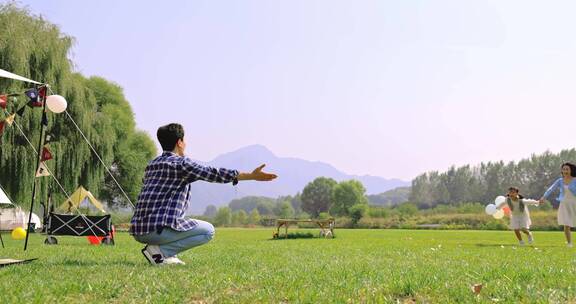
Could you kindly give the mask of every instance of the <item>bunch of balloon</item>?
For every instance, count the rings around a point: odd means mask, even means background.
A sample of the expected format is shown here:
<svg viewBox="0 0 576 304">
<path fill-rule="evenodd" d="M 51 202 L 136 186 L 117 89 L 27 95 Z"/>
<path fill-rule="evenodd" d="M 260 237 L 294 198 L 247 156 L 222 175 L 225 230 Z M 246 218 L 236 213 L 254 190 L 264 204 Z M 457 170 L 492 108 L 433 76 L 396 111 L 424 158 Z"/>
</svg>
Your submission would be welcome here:
<svg viewBox="0 0 576 304">
<path fill-rule="evenodd" d="M 500 206 L 504 204 L 506 200 L 507 199 L 503 196 L 499 196 L 495 199 L 494 204 L 490 204 L 486 206 L 485 210 L 486 214 L 493 216 L 496 219 L 501 219 L 503 218 L 505 214 L 509 214 L 510 210 L 507 206 L 506 206 L 502 208 Z M 507 208 L 507 212 L 505 211 Z"/>
</svg>

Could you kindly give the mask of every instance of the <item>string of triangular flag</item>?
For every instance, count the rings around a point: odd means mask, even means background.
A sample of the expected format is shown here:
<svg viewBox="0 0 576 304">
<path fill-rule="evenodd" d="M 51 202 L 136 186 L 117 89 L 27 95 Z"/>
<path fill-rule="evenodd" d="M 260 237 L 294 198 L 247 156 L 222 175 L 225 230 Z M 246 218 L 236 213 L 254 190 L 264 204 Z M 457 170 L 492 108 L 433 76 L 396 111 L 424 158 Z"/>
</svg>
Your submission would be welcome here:
<svg viewBox="0 0 576 304">
<path fill-rule="evenodd" d="M 8 117 L 0 121 L 0 136 L 2 135 L 6 125 L 7 124 L 11 126 L 14 122 L 16 116 L 23 116 L 26 107 L 34 108 L 35 107 L 43 107 L 47 92 L 47 87 L 44 85 L 37 88 L 28 89 L 23 93 L 29 98 L 28 102 L 14 113 L 10 114 L 7 109 L 9 97 L 12 97 L 14 102 L 17 100 L 15 96 L 21 95 L 17 93 L 5 94 L 0 95 L 0 107 L 4 110 Z M 53 157 L 48 147 L 49 141 L 46 141 L 40 155 L 41 159 L 35 175 L 37 177 L 50 176 L 50 171 L 47 167 L 45 161 L 52 159 Z M 46 112 L 44 110 L 41 123 L 45 126 L 48 126 L 48 121 Z"/>
<path fill-rule="evenodd" d="M 48 170 L 45 162 L 49 160 L 53 159 L 52 153 L 50 152 L 49 147 L 49 143 L 54 141 L 53 137 L 51 134 L 47 134 L 45 137 L 44 145 L 42 149 L 41 154 L 40 164 L 35 177 L 50 176 L 50 171 Z"/>
<path fill-rule="evenodd" d="M 45 162 L 52 159 L 52 154 L 49 150 L 47 145 L 44 145 L 41 152 L 41 158 L 39 166 L 36 173 L 36 177 L 50 176 L 50 173 Z"/>
<path fill-rule="evenodd" d="M 26 141 L 35 155 L 39 155 L 36 149 L 17 122 L 14 122 L 14 124 L 22 136 Z M 46 169 L 50 175 L 68 199 L 70 198 L 70 194 L 65 190 L 59 181 L 52 173 L 46 165 Z M 50 143 L 58 141 L 58 138 L 52 133 L 45 133 L 45 148 Z M 52 157 L 52 153 L 48 150 L 49 155 L 46 152 L 42 151 L 41 158 L 47 159 Z"/>
<path fill-rule="evenodd" d="M 15 116 L 15 114 L 9 114 L 5 119 L 0 121 L 0 136 L 2 135 L 6 124 L 10 125 L 11 126 L 14 120 Z M 0 95 L 0 108 L 5 109 L 7 108 L 8 100 L 9 102 L 9 97 L 13 97 L 19 94 L 3 94 L 5 95 Z"/>
<path fill-rule="evenodd" d="M 44 100 L 46 99 L 47 87 L 45 86 L 40 86 L 42 87 L 36 88 L 27 89 L 24 93 L 29 99 L 26 105 L 23 106 L 13 113 L 7 113 L 8 116 L 4 119 L 0 121 L 0 136 L 2 136 L 4 130 L 7 123 L 10 127 L 11 126 L 16 116 L 23 116 L 25 111 L 26 107 L 34 108 L 35 107 L 44 107 Z M 12 93 L 8 94 L 0 94 L 0 107 L 6 111 L 11 96 L 14 104 L 17 100 L 16 96 L 21 95 L 20 93 Z M 48 123 L 46 114 L 45 112 L 42 118 L 42 122 L 46 127 Z"/>
</svg>

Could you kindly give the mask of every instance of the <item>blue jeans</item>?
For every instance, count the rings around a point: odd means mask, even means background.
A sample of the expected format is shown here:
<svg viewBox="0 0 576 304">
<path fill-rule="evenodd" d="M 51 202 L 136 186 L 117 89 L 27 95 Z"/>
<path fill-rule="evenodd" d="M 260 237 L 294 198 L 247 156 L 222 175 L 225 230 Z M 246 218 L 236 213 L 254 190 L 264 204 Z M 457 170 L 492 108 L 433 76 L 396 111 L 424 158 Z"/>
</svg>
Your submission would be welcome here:
<svg viewBox="0 0 576 304">
<path fill-rule="evenodd" d="M 210 241 L 214 237 L 215 231 L 214 226 L 207 222 L 200 220 L 195 220 L 199 224 L 192 229 L 187 231 L 176 231 L 166 226 L 159 235 L 157 232 L 154 232 L 143 235 L 134 235 L 134 238 L 141 243 L 153 245 L 158 245 L 165 257 L 171 257 L 181 252 L 204 244 Z"/>
</svg>

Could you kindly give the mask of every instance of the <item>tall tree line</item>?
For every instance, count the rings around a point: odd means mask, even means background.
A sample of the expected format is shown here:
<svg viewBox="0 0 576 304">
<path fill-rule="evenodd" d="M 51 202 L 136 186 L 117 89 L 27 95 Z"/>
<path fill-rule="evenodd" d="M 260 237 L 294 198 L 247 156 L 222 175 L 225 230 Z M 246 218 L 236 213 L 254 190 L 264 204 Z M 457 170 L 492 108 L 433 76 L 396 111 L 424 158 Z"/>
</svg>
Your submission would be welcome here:
<svg viewBox="0 0 576 304">
<path fill-rule="evenodd" d="M 546 189 L 556 178 L 560 177 L 561 164 L 568 161 L 576 162 L 576 149 L 568 149 L 556 154 L 548 152 L 538 155 L 533 155 L 529 158 L 516 162 L 489 162 L 474 166 L 451 167 L 445 172 L 431 171 L 418 176 L 412 182 L 410 201 L 417 204 L 421 208 L 429 208 L 441 204 L 457 204 L 465 202 L 477 202 L 488 203 L 493 201 L 496 196 L 505 194 L 508 187 L 517 185 L 525 197 L 540 198 Z"/>
<path fill-rule="evenodd" d="M 100 77 L 87 78 L 74 71 L 69 55 L 74 39 L 60 31 L 57 26 L 13 3 L 0 5 L 0 67 L 19 75 L 50 84 L 55 94 L 64 96 L 68 102 L 68 111 L 121 184 L 131 199 L 135 200 L 141 185 L 143 170 L 147 163 L 157 152 L 154 143 L 146 133 L 136 130 L 133 111 L 124 96 L 121 87 Z M 126 200 L 75 127 L 65 114 L 48 114 L 49 121 L 47 131 L 57 139 L 48 146 L 54 157 L 47 164 L 69 195 L 81 184 L 98 197 L 112 204 L 125 205 Z M 16 202 L 24 206 L 30 203 L 36 163 L 36 156 L 16 127 L 6 127 L 0 139 L 0 184 Z M 21 126 L 35 148 L 39 140 L 42 110 L 38 108 L 28 108 L 23 115 L 16 118 L 16 123 Z M 51 177 L 38 178 L 39 186 L 38 198 L 45 198 L 49 188 L 53 189 L 54 200 L 57 204 L 66 198 Z M 0 93 L 24 92 L 31 85 L 18 81 L 0 78 Z M 14 101 L 9 101 L 7 110 L 12 114 L 28 101 L 22 94 Z M 7 115 L 2 111 L 0 119 L 4 119 Z"/>
</svg>

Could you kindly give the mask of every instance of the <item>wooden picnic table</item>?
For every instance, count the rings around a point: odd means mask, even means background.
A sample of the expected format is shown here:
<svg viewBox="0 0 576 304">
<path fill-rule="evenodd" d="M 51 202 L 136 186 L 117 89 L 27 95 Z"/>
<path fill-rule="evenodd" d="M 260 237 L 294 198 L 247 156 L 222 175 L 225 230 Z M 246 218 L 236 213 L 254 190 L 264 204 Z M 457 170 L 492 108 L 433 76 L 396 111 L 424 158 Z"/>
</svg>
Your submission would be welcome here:
<svg viewBox="0 0 576 304">
<path fill-rule="evenodd" d="M 285 228 L 285 233 L 284 237 L 288 239 L 288 229 L 289 225 L 293 224 L 304 223 L 313 223 L 319 226 L 321 230 L 319 236 L 330 237 L 334 238 L 334 233 L 335 221 L 333 217 L 328 219 L 276 219 L 276 231 L 273 238 L 280 238 L 279 232 L 281 227 L 284 226 Z"/>
</svg>

